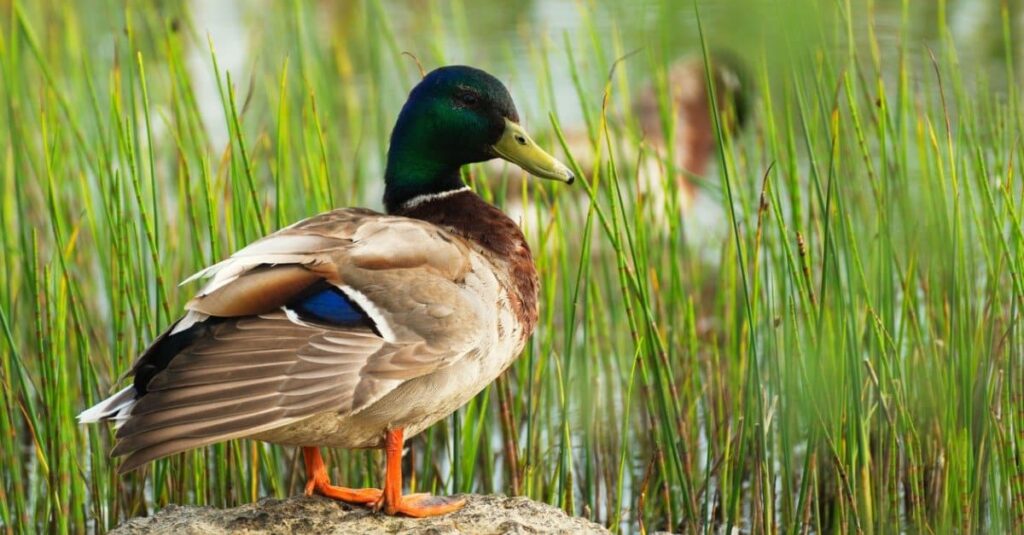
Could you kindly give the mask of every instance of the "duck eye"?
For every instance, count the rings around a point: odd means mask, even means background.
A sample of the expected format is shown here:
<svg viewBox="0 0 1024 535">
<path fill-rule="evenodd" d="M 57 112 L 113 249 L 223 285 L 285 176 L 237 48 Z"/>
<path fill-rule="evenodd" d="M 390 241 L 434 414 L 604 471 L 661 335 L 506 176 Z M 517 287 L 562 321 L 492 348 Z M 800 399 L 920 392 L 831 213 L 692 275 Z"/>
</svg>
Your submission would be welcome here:
<svg viewBox="0 0 1024 535">
<path fill-rule="evenodd" d="M 456 98 L 462 104 L 469 107 L 475 106 L 479 103 L 480 99 L 479 95 L 472 92 L 466 91 L 458 94 Z"/>
</svg>

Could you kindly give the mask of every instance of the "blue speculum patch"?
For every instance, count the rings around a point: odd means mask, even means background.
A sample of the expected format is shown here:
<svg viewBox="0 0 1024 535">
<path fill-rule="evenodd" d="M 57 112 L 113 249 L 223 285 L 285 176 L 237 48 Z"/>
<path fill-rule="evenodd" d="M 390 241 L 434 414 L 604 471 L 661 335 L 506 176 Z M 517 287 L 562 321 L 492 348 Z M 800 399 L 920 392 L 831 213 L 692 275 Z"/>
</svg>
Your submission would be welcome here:
<svg viewBox="0 0 1024 535">
<path fill-rule="evenodd" d="M 300 318 L 333 325 L 346 326 L 355 326 L 372 324 L 365 312 L 339 289 L 334 287 L 327 287 L 302 298 L 292 303 L 288 307 L 296 312 Z"/>
</svg>

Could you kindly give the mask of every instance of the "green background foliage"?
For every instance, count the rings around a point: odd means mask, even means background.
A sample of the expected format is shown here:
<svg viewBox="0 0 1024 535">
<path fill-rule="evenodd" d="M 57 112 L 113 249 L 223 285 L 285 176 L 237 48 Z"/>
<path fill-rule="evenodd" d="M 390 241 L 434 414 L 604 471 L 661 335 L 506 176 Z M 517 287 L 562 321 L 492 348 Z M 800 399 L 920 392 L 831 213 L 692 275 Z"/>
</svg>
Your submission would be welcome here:
<svg viewBox="0 0 1024 535">
<path fill-rule="evenodd" d="M 303 473 L 295 450 L 241 440 L 171 457 L 118 478 L 108 426 L 79 427 L 73 416 L 112 392 L 138 352 L 175 318 L 194 289 L 175 284 L 266 232 L 335 206 L 379 206 L 387 136 L 406 94 L 420 75 L 407 50 L 428 68 L 449 63 L 473 63 L 506 81 L 533 136 L 575 163 L 568 139 L 599 155 L 574 189 L 520 182 L 518 169 L 474 166 L 465 175 L 480 193 L 502 207 L 528 197 L 524 216 L 542 280 L 541 323 L 521 359 L 506 375 L 451 418 L 410 442 L 408 486 L 417 491 L 521 493 L 621 530 L 714 531 L 735 526 L 749 532 L 1008 532 L 1024 529 L 1024 335 L 1019 322 L 1024 291 L 1019 60 L 1024 9 L 1019 1 L 804 0 L 699 2 L 677 1 L 442 2 L 155 2 L 0 2 L 0 528 L 11 532 L 108 530 L 124 519 L 176 502 L 224 506 L 301 492 Z M 629 103 L 643 83 L 655 84 L 663 125 L 678 120 L 667 97 L 667 71 L 675 60 L 705 51 L 729 48 L 746 63 L 759 92 L 749 130 L 721 137 L 716 168 L 698 188 L 713 203 L 716 225 L 696 225 L 681 215 L 672 154 L 660 188 L 643 189 L 636 170 L 656 158 L 641 136 Z M 382 460 L 376 452 L 330 451 L 333 480 L 355 487 L 377 484 Z"/>
</svg>

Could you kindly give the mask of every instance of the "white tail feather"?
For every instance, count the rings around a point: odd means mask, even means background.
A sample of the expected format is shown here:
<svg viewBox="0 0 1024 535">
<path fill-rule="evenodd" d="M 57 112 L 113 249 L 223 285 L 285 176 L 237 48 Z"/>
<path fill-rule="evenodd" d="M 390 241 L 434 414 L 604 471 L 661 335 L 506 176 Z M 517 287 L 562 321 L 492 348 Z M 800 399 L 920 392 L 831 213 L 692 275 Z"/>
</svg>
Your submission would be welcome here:
<svg viewBox="0 0 1024 535">
<path fill-rule="evenodd" d="M 125 419 L 130 412 L 131 407 L 136 403 L 134 386 L 129 386 L 81 413 L 77 417 L 78 422 L 83 424 L 88 423 L 94 423 L 110 419 L 121 420 Z"/>
<path fill-rule="evenodd" d="M 189 310 L 182 319 L 179 320 L 174 326 L 170 332 L 171 336 L 186 330 L 190 328 L 197 323 L 206 321 L 210 316 L 193 310 Z"/>
</svg>

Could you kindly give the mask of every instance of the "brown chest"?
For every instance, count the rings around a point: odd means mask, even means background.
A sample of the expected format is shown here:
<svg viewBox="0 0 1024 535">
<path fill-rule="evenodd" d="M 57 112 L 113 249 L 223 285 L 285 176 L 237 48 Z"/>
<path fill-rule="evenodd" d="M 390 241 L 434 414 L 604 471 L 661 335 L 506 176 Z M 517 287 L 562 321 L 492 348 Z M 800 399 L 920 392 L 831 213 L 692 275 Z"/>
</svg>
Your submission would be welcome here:
<svg viewBox="0 0 1024 535">
<path fill-rule="evenodd" d="M 518 320 L 527 336 L 534 330 L 538 315 L 538 277 L 529 247 L 518 225 L 497 208 L 485 202 L 473 192 L 466 190 L 434 201 L 421 203 L 395 214 L 431 222 L 468 241 L 483 255 L 491 260 L 495 267 L 499 280 L 505 287 Z"/>
</svg>

